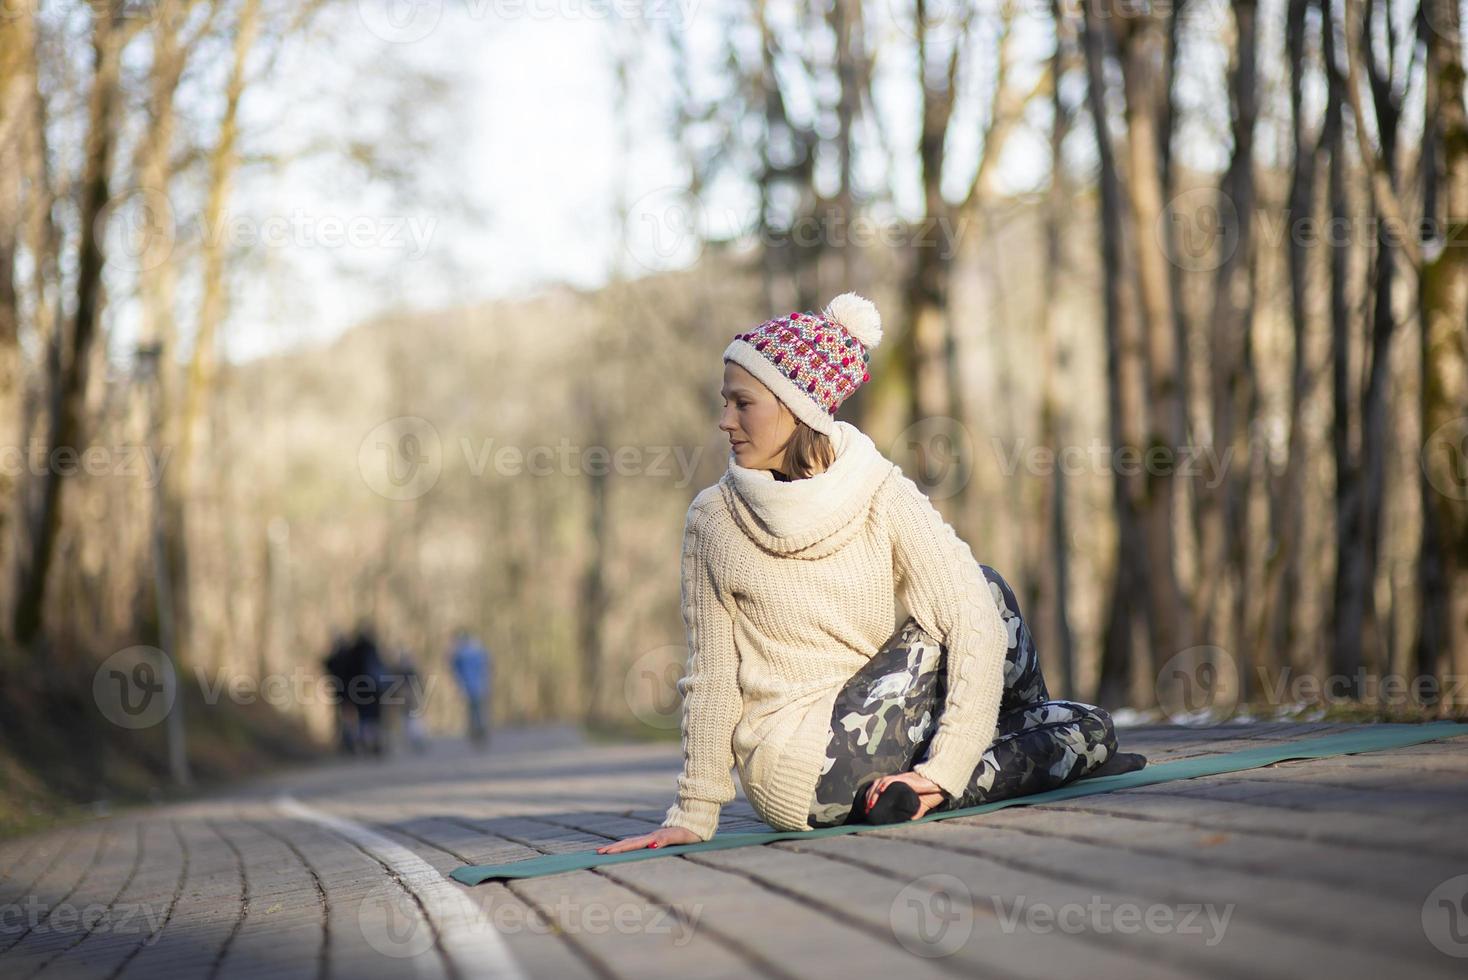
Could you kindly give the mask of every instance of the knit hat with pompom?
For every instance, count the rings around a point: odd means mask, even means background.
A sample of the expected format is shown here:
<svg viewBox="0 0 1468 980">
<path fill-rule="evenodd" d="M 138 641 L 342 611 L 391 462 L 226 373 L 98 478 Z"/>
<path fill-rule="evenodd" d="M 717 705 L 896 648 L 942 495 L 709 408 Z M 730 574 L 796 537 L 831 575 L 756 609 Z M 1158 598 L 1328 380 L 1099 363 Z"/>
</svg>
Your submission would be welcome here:
<svg viewBox="0 0 1468 980">
<path fill-rule="evenodd" d="M 878 345 L 882 336 L 880 316 L 872 301 L 850 292 L 835 297 L 820 314 L 794 312 L 769 320 L 750 331 L 736 335 L 723 354 L 723 359 L 740 365 L 767 386 L 801 421 L 828 436 L 834 433 L 837 408 L 869 378 L 870 350 Z"/>
</svg>

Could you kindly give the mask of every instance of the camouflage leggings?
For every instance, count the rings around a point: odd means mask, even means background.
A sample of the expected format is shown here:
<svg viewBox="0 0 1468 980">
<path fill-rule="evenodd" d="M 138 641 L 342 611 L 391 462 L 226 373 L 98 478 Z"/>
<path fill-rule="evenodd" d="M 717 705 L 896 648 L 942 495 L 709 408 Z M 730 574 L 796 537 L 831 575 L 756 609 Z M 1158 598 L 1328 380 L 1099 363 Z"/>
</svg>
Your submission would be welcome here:
<svg viewBox="0 0 1468 980">
<path fill-rule="evenodd" d="M 886 643 L 843 687 L 834 705 L 825 765 L 810 808 L 811 827 L 835 826 L 847 821 L 858 789 L 883 775 L 904 773 L 925 759 L 946 696 L 945 648 L 910 616 Z M 1044 791 L 1064 784 L 1103 764 L 1117 748 L 1112 721 L 1104 709 L 1079 702 L 1049 699 L 1034 644 L 1010 585 L 991 566 L 981 565 L 1008 632 L 1008 647 L 1004 669 L 1004 686 L 995 739 L 981 758 L 963 794 L 935 805 L 930 812 L 963 808 L 998 799 Z"/>
</svg>

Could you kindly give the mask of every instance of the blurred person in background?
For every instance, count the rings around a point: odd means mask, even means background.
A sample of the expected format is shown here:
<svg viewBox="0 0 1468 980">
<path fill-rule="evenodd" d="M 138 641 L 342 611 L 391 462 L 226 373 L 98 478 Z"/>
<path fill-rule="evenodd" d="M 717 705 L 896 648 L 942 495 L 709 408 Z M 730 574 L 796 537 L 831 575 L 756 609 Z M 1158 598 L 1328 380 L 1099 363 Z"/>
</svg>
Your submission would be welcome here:
<svg viewBox="0 0 1468 980">
<path fill-rule="evenodd" d="M 356 708 L 346 693 L 352 675 L 351 664 L 354 645 L 343 630 L 333 628 L 330 653 L 322 660 L 325 672 L 332 680 L 335 700 L 336 748 L 342 754 L 354 754 L 357 750 L 357 734 L 358 720 Z"/>
<path fill-rule="evenodd" d="M 357 740 L 361 751 L 380 758 L 384 755 L 385 749 L 381 721 L 382 698 L 386 677 L 385 667 L 373 627 L 365 622 L 360 624 L 348 658 L 350 673 L 347 690 L 347 699 L 355 706 L 358 722 Z"/>
<path fill-rule="evenodd" d="M 492 667 L 488 651 L 474 638 L 467 628 L 461 627 L 456 632 L 450 659 L 451 669 L 466 700 L 469 739 L 480 748 L 487 748 L 489 741 L 488 708 Z"/>
<path fill-rule="evenodd" d="M 427 736 L 423 716 L 426 706 L 421 698 L 419 674 L 410 652 L 406 647 L 399 647 L 393 677 L 395 700 L 399 708 L 403 731 L 409 746 L 414 753 L 421 754 L 427 750 Z"/>
</svg>

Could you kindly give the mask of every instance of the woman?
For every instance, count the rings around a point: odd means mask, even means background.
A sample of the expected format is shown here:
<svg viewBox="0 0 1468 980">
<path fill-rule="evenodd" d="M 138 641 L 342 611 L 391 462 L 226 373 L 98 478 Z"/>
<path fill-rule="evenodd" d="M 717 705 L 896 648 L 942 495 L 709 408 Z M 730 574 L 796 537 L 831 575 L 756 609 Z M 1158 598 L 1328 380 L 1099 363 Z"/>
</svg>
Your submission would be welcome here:
<svg viewBox="0 0 1468 980">
<path fill-rule="evenodd" d="M 736 796 L 730 769 L 736 766 L 747 797 L 760 818 L 778 830 L 802 830 L 869 818 L 869 809 L 892 784 L 903 783 L 918 799 L 913 816 L 1039 791 L 1097 772 L 1117 749 L 1111 718 L 1099 707 L 1048 698 L 1032 641 L 1009 585 L 990 567 L 981 565 L 918 487 L 856 427 L 835 419 L 836 409 L 869 378 L 870 351 L 881 339 L 880 317 L 872 302 L 849 292 L 834 299 L 820 315 L 791 313 L 736 336 L 724 352 L 722 429 L 731 441 L 728 470 L 718 483 L 698 493 L 688 511 L 683 542 L 681 600 L 690 652 L 681 681 L 683 767 L 676 799 L 658 830 L 598 847 L 599 854 L 709 840 L 716 831 L 721 807 Z M 893 632 L 897 596 L 911 615 Z"/>
</svg>

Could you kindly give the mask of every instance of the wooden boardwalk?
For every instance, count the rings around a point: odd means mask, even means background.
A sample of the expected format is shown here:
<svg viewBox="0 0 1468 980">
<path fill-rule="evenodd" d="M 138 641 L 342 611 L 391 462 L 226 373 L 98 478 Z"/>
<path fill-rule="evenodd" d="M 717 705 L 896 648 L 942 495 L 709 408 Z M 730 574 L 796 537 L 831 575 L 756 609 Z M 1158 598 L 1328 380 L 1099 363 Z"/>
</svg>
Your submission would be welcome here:
<svg viewBox="0 0 1468 980">
<path fill-rule="evenodd" d="M 452 868 L 583 849 L 657 826 L 671 797 L 679 761 L 675 744 L 594 745 L 559 727 L 498 732 L 487 755 L 445 742 L 423 758 L 329 764 L 184 804 L 142 809 L 0 844 L 0 977 L 75 978 L 476 976 L 577 978 L 736 977 L 1122 977 L 1464 976 L 1468 962 L 1468 738 L 1176 782 L 1047 805 L 803 842 L 792 841 L 465 888 L 443 877 Z M 1202 729 L 1124 728 L 1121 745 L 1160 761 L 1343 730 L 1341 725 L 1275 724 Z M 742 797 L 725 809 L 721 831 L 763 828 Z"/>
</svg>

